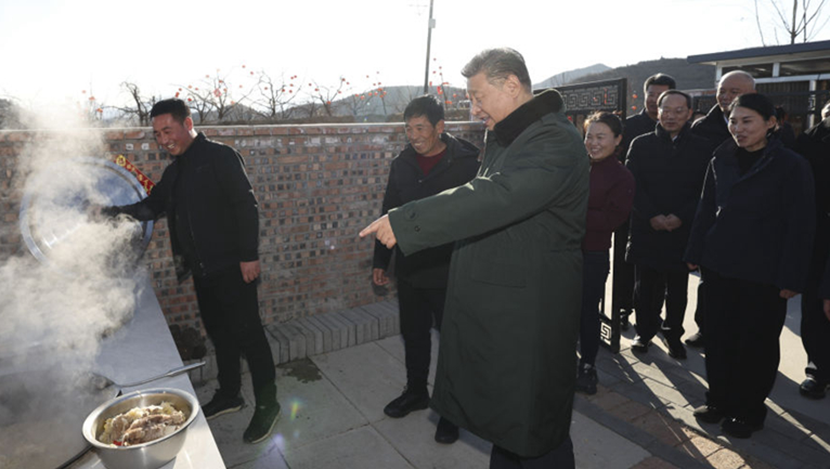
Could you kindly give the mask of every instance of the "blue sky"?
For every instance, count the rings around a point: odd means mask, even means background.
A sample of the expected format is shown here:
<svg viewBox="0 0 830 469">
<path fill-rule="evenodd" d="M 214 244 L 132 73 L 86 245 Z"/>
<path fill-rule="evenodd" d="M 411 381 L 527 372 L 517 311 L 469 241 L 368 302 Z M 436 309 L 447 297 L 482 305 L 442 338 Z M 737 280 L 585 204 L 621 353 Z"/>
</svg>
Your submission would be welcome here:
<svg viewBox="0 0 830 469">
<path fill-rule="evenodd" d="M 0 96 L 12 97 L 29 106 L 78 102 L 93 93 L 100 104 L 121 104 L 128 98 L 119 85 L 126 80 L 138 84 L 145 93 L 169 97 L 181 86 L 195 84 L 218 71 L 235 85 L 250 86 L 250 72 L 264 70 L 275 79 L 297 76 L 294 82 L 334 86 L 343 75 L 355 91 L 380 81 L 384 85 L 423 84 L 429 0 L 376 0 L 296 2 L 239 0 L 221 2 L 210 0 L 189 3 L 166 0 L 123 2 L 108 0 L 57 1 L 53 0 L 0 0 Z M 561 72 L 598 63 L 619 66 L 662 57 L 679 57 L 762 45 L 751 0 L 577 0 L 540 2 L 532 0 L 435 0 L 432 50 L 433 64 L 444 72 L 444 80 L 455 86 L 465 86 L 459 71 L 469 58 L 484 48 L 507 45 L 524 53 L 534 82 Z M 775 44 L 773 23 L 764 23 L 766 43 Z M 813 40 L 830 39 L 829 26 Z M 766 19 L 775 14 L 760 0 Z"/>
</svg>

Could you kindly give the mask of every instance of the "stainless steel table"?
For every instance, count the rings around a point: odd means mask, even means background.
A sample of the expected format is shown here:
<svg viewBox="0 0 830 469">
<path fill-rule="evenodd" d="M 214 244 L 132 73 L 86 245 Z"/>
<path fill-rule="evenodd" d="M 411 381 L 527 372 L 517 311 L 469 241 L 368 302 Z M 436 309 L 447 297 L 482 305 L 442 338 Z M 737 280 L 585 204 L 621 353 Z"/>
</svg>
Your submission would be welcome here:
<svg viewBox="0 0 830 469">
<path fill-rule="evenodd" d="M 96 371 L 118 382 L 129 382 L 164 373 L 168 370 L 183 364 L 149 280 L 145 279 L 140 285 L 140 291 L 133 320 L 104 341 L 98 360 Z M 177 458 L 162 467 L 166 469 L 203 469 L 226 468 L 204 417 L 201 413 L 189 428 L 185 443 Z M 187 374 L 156 381 L 132 388 L 123 388 L 124 393 L 142 389 L 161 387 L 177 388 L 195 394 L 193 387 Z M 71 469 L 92 468 L 100 469 L 104 467 L 95 453 L 91 451 L 73 464 Z"/>
</svg>

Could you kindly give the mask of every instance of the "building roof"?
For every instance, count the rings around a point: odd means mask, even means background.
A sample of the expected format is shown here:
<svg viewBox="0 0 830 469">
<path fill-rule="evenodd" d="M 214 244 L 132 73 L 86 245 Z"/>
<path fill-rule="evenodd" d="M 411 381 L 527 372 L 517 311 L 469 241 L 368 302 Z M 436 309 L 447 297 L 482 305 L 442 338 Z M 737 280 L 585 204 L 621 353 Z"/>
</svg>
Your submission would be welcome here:
<svg viewBox="0 0 830 469">
<path fill-rule="evenodd" d="M 759 58 L 763 57 L 770 58 L 776 56 L 780 56 L 798 54 L 802 57 L 807 56 L 830 54 L 830 40 L 826 41 L 822 41 L 776 46 L 771 46 L 751 48 L 730 51 L 688 56 L 686 60 L 690 63 L 698 63 L 715 64 L 719 62 L 734 60 Z"/>
</svg>

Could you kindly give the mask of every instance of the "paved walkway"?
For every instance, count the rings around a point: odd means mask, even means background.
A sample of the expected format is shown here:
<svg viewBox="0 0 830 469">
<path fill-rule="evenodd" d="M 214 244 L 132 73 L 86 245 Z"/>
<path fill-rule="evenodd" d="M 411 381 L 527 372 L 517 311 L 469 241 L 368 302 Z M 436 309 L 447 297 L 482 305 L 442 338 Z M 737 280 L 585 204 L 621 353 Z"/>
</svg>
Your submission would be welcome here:
<svg viewBox="0 0 830 469">
<path fill-rule="evenodd" d="M 438 416 L 430 410 L 415 412 L 402 419 L 390 419 L 381 412 L 384 405 L 402 391 L 405 381 L 403 342 L 397 331 L 396 304 L 388 302 L 268 327 L 277 362 L 279 398 L 284 411 L 271 439 L 253 446 L 242 443 L 242 433 L 252 413 L 252 406 L 208 422 L 228 468 L 338 469 L 343 468 L 487 468 L 490 444 L 463 430 L 459 442 L 443 446 L 432 441 Z M 689 348 L 689 360 L 679 361 L 670 358 L 659 343 L 644 357 L 634 356 L 628 348 L 634 328 L 623 335 L 623 350 L 617 355 L 601 349 L 597 365 L 600 372 L 600 391 L 594 396 L 577 395 L 571 432 L 578 468 L 791 468 L 830 468 L 830 398 L 816 402 L 798 396 L 797 386 L 803 376 L 804 355 L 798 335 L 798 302 L 792 300 L 782 341 L 782 363 L 776 385 L 767 403 L 771 411 L 764 429 L 748 440 L 738 440 L 722 435 L 717 425 L 699 425 L 692 416 L 692 409 L 702 402 L 705 390 L 703 357 L 700 352 Z M 201 375 L 191 375 L 201 402 L 208 401 L 216 384 L 210 365 Z M 243 393 L 247 402 L 254 401 L 249 378 L 245 375 Z M 692 299 L 686 321 L 687 334 L 694 332 Z M 694 298 L 697 278 L 690 278 L 690 298 Z M 437 336 L 433 343 L 433 358 L 437 352 Z"/>
</svg>

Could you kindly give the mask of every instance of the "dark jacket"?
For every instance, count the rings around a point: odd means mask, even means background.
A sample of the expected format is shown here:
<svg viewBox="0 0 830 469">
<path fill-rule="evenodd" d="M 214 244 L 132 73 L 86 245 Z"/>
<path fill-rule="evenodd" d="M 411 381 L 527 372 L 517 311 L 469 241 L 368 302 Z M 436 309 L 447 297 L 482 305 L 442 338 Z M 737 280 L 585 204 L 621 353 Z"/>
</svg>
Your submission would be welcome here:
<svg viewBox="0 0 830 469">
<path fill-rule="evenodd" d="M 601 161 L 591 164 L 590 177 L 590 192 L 587 215 L 586 234 L 582 245 L 583 251 L 607 251 L 611 246 L 611 235 L 614 230 L 627 220 L 630 214 L 635 192 L 635 184 L 633 175 L 613 155 Z"/>
<path fill-rule="evenodd" d="M 657 122 L 648 115 L 647 111 L 644 107 L 640 112 L 634 115 L 627 117 L 624 123 L 623 136 L 620 147 L 622 150 L 621 156 L 623 163 L 628 150 L 632 141 L 637 137 L 654 131 L 657 124 Z"/>
<path fill-rule="evenodd" d="M 692 134 L 688 122 L 674 140 L 659 124 L 654 132 L 640 136 L 633 141 L 629 151 L 626 165 L 633 175 L 636 183 L 636 188 L 630 226 L 630 235 L 626 258 L 628 262 L 643 265 L 662 272 L 687 271 L 683 256 L 702 187 L 708 161 L 711 157 L 709 141 Z M 656 231 L 651 226 L 650 219 L 660 214 L 665 215 L 673 214 L 681 219 L 682 225 L 673 231 Z"/>
<path fill-rule="evenodd" d="M 688 262 L 706 267 L 725 277 L 745 280 L 800 292 L 804 289 L 813 241 L 814 225 L 814 196 L 812 175 L 807 161 L 799 155 L 785 148 L 777 138 L 771 138 L 760 159 L 752 165 L 746 174 L 740 175 L 736 154 L 738 147 L 732 139 L 718 147 L 708 168 L 703 193 L 698 207 L 685 257 Z"/>
<path fill-rule="evenodd" d="M 825 119 L 814 127 L 801 134 L 797 142 L 797 151 L 809 161 L 812 170 L 815 184 L 816 232 L 808 282 L 810 287 L 815 288 L 823 275 L 825 264 L 830 254 L 830 119 Z"/>
<path fill-rule="evenodd" d="M 479 149 L 466 140 L 456 138 L 446 133 L 439 136 L 447 146 L 446 153 L 425 177 L 417 161 L 417 154 L 409 143 L 392 162 L 382 206 L 383 214 L 408 202 L 421 199 L 469 182 L 477 173 L 479 166 L 478 157 Z M 397 247 L 390 250 L 376 240 L 372 267 L 387 270 L 394 250 L 395 254 L 395 275 L 417 288 L 446 288 L 450 261 L 453 247 L 451 243 L 427 249 L 406 257 Z"/>
<path fill-rule="evenodd" d="M 705 117 L 695 122 L 692 126 L 692 133 L 710 141 L 712 151 L 725 141 L 732 139 L 725 117 L 719 106 L 716 103 L 710 110 Z"/>
<path fill-rule="evenodd" d="M 177 157 L 165 170 L 161 179 L 147 198 L 135 204 L 115 208 L 115 212 L 125 213 L 141 221 L 154 220 L 166 213 L 177 276 L 181 282 L 192 271 L 199 275 L 205 275 L 235 266 L 242 262 L 258 260 L 258 204 L 245 171 L 241 155 L 231 147 L 208 139 L 200 132 L 185 153 Z M 181 245 L 182 236 L 177 233 L 177 207 L 185 204 L 193 244 L 187 249 Z M 186 194 L 183 200 L 176 200 L 176 192 Z M 184 251 L 193 252 L 193 258 L 184 255 Z"/>
<path fill-rule="evenodd" d="M 819 292 L 819 297 L 826 300 L 830 300 L 830 258 L 829 258 L 823 275 L 819 287 L 818 294 Z"/>
<path fill-rule="evenodd" d="M 483 161 L 477 177 L 467 184 L 418 201 L 411 202 L 389 212 L 389 219 L 400 248 L 406 255 L 456 240 L 451 264 L 446 306 L 442 323 L 435 386 L 430 404 L 440 415 L 503 448 L 524 457 L 537 457 L 559 446 L 569 434 L 575 385 L 576 344 L 579 327 L 582 280 L 581 242 L 584 235 L 589 186 L 589 160 L 579 132 L 564 114 L 562 98 L 555 90 L 548 90 L 531 99 L 497 124 L 493 132 L 487 132 Z"/>
</svg>

